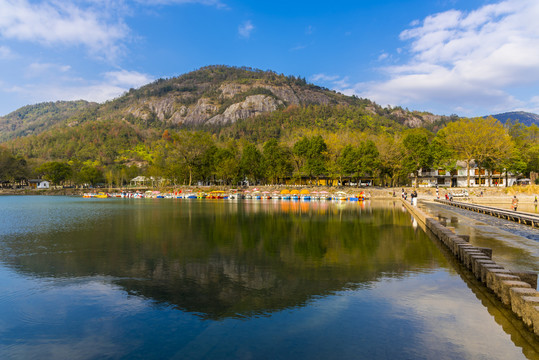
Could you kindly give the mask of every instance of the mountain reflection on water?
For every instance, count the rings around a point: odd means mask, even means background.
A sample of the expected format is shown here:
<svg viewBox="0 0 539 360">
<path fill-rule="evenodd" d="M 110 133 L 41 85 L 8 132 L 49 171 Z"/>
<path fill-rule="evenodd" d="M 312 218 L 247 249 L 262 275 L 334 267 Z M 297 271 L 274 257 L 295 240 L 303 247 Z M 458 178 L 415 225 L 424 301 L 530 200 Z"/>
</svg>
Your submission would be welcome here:
<svg viewBox="0 0 539 360">
<path fill-rule="evenodd" d="M 64 205 L 60 199 L 45 212 L 39 213 L 44 225 L 29 232 L 20 231 L 13 225 L 4 227 L 0 261 L 30 277 L 71 278 L 98 276 L 110 277 L 130 294 L 145 298 L 211 319 L 258 316 L 288 308 L 302 306 L 314 298 L 349 289 L 365 288 L 382 278 L 399 278 L 411 273 L 426 272 L 446 266 L 446 261 L 434 244 L 423 232 L 412 227 L 410 215 L 401 210 L 401 203 L 351 203 L 252 201 L 233 202 L 201 200 L 78 200 L 68 199 Z M 57 221 L 63 215 L 65 222 Z"/>
</svg>

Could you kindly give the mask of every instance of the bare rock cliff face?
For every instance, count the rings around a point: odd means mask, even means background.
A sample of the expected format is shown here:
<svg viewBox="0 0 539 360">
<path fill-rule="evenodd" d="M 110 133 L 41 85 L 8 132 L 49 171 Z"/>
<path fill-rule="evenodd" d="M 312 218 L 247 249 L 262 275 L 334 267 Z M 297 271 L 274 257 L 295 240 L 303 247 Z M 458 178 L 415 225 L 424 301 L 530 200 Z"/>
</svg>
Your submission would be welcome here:
<svg viewBox="0 0 539 360">
<path fill-rule="evenodd" d="M 263 95 L 253 95 L 247 97 L 245 101 L 231 105 L 221 114 L 215 116 L 209 119 L 206 123 L 213 124 L 223 124 L 236 121 L 239 119 L 245 119 L 260 114 L 274 111 L 284 104 L 281 100 L 277 100 L 269 96 Z"/>
<path fill-rule="evenodd" d="M 195 94 L 169 95 L 159 98 L 147 98 L 138 102 L 127 109 L 126 112 L 136 117 L 147 121 L 152 118 L 158 119 L 160 121 L 175 124 L 187 124 L 196 125 L 233 123 L 240 119 L 244 119 L 261 114 L 272 112 L 285 105 L 318 104 L 331 104 L 333 100 L 327 95 L 321 92 L 307 89 L 302 89 L 289 85 L 275 85 L 259 82 L 245 84 L 241 83 L 229 82 L 220 85 L 215 91 L 218 95 L 208 97 L 202 93 L 198 93 L 198 101 Z M 223 111 L 223 104 L 235 98 L 242 99 L 230 105 Z M 258 88 L 262 92 L 267 91 L 267 94 L 256 94 Z M 250 92 L 256 93 L 252 95 L 246 95 Z M 241 98 L 243 93 L 246 98 Z"/>
<path fill-rule="evenodd" d="M 289 86 L 275 87 L 277 86 L 268 85 L 266 85 L 261 87 L 271 91 L 275 96 L 283 101 L 288 104 L 298 105 L 300 104 L 300 100 L 293 89 Z"/>
<path fill-rule="evenodd" d="M 221 92 L 221 96 L 219 96 L 223 99 L 227 99 L 232 98 L 237 95 L 245 92 L 251 89 L 253 87 L 250 85 L 234 83 L 225 83 L 220 86 L 219 91 Z"/>
<path fill-rule="evenodd" d="M 406 112 L 400 109 L 398 109 L 393 111 L 391 115 L 404 125 L 411 128 L 416 128 L 423 127 L 426 125 L 431 124 L 441 119 L 441 116 L 437 115 L 428 114 L 422 113 L 421 114 L 417 113 Z"/>
<path fill-rule="evenodd" d="M 431 115 L 411 116 L 411 118 L 408 114 L 408 116 L 404 122 L 404 125 L 412 128 L 416 128 L 423 127 L 428 124 L 432 124 L 432 123 L 441 119 L 441 116 L 435 115 Z"/>
<path fill-rule="evenodd" d="M 194 107 L 190 107 L 180 113 L 176 114 L 175 119 L 179 120 L 178 123 L 193 123 L 195 124 L 204 123 L 219 109 L 217 105 L 213 104 L 210 99 L 204 98 L 200 98 Z M 182 113 L 185 114 L 182 117 Z"/>
</svg>

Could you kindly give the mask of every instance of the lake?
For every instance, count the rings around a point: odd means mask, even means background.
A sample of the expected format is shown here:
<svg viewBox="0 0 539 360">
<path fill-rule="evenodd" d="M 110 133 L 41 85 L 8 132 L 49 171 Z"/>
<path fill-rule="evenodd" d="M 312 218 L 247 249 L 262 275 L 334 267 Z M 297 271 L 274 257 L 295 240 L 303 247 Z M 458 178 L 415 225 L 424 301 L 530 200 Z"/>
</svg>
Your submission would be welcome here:
<svg viewBox="0 0 539 360">
<path fill-rule="evenodd" d="M 0 196 L 0 359 L 96 359 L 100 358 L 197 359 L 539 359 L 538 340 L 472 278 L 440 246 L 413 223 L 410 215 L 398 201 L 372 201 L 363 203 L 297 202 L 268 200 L 86 199 L 72 197 Z"/>
</svg>

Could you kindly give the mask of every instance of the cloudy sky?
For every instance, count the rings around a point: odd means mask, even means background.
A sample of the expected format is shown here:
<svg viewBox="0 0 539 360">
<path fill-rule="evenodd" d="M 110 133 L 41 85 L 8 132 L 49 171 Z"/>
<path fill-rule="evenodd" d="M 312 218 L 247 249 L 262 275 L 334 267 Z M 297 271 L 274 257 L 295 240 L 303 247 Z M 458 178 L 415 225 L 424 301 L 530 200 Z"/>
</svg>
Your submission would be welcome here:
<svg viewBox="0 0 539 360">
<path fill-rule="evenodd" d="M 83 99 L 102 102 L 156 79 L 176 76 L 207 65 L 220 64 L 251 67 L 304 77 L 310 82 L 342 92 L 368 98 L 382 105 L 400 106 L 444 115 L 477 116 L 515 110 L 539 112 L 539 1 L 535 0 L 372 0 L 298 1 L 192 0 L 0 0 L 0 115 L 4 115 L 24 105 L 47 101 Z"/>
</svg>

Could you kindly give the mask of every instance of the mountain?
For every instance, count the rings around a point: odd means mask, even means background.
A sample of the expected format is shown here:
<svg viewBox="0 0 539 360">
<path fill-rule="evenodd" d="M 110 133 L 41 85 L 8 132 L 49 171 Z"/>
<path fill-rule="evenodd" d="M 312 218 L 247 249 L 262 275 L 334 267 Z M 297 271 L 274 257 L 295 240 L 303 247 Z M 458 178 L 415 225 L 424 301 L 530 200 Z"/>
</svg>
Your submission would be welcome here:
<svg viewBox="0 0 539 360">
<path fill-rule="evenodd" d="M 537 114 L 526 112 L 520 111 L 515 112 L 508 112 L 497 114 L 492 116 L 500 121 L 500 122 L 504 123 L 509 119 L 513 122 L 517 121 L 528 126 L 535 124 L 539 126 L 539 115 Z"/>
<path fill-rule="evenodd" d="M 457 116 L 448 117 L 394 107 L 384 108 L 369 100 L 345 95 L 306 82 L 304 78 L 244 67 L 218 66 L 205 67 L 170 79 L 159 79 L 138 89 L 131 89 L 119 97 L 101 104 L 90 103 L 86 101 L 45 103 L 24 107 L 0 119 L 0 143 L 10 139 L 8 146 L 20 155 L 30 158 L 67 160 L 75 158 L 86 160 L 99 159 L 106 162 L 115 161 L 139 143 L 151 144 L 160 139 L 165 130 L 193 129 L 208 132 L 220 139 L 244 139 L 253 143 L 262 143 L 270 139 L 294 138 L 308 131 L 319 131 L 331 134 L 346 131 L 357 131 L 369 133 L 393 132 L 412 127 L 425 127 L 434 131 Z"/>
<path fill-rule="evenodd" d="M 78 125 L 88 120 L 103 119 L 124 119 L 131 123 L 148 127 L 168 127 L 172 128 L 184 126 L 195 127 L 232 124 L 239 120 L 251 118 L 261 114 L 266 114 L 292 106 L 307 106 L 311 105 L 332 106 L 353 106 L 363 108 L 366 113 L 388 117 L 403 125 L 412 127 L 429 126 L 443 118 L 433 114 L 406 111 L 399 107 L 384 109 L 369 100 L 348 96 L 308 83 L 303 78 L 243 67 L 209 66 L 174 78 L 157 80 L 138 89 L 132 89 L 120 97 L 100 105 L 83 101 L 46 103 L 26 106 L 0 118 L 0 142 L 17 137 L 39 134 L 60 123 L 71 126 Z"/>
<path fill-rule="evenodd" d="M 97 104 L 81 100 L 79 101 L 65 101 L 49 102 L 25 106 L 5 116 L 0 116 L 0 143 L 17 137 L 23 137 L 29 135 L 34 135 L 46 131 L 72 117 L 77 113 L 91 108 L 95 108 Z"/>
<path fill-rule="evenodd" d="M 238 121 L 253 118 L 260 115 L 283 111 L 290 107 L 324 106 L 328 107 L 349 106 L 362 109 L 365 114 L 385 116 L 403 124 L 407 122 L 416 124 L 431 123 L 440 119 L 439 115 L 422 116 L 418 112 L 415 116 L 398 108 L 387 110 L 366 99 L 360 99 L 354 96 L 348 96 L 308 83 L 300 77 L 288 76 L 274 72 L 242 67 L 209 66 L 174 78 L 157 80 L 136 90 L 132 89 L 121 97 L 102 106 L 100 110 L 100 117 L 105 118 L 121 117 L 132 123 L 150 127 L 186 127 L 195 128 L 232 125 Z"/>
</svg>

